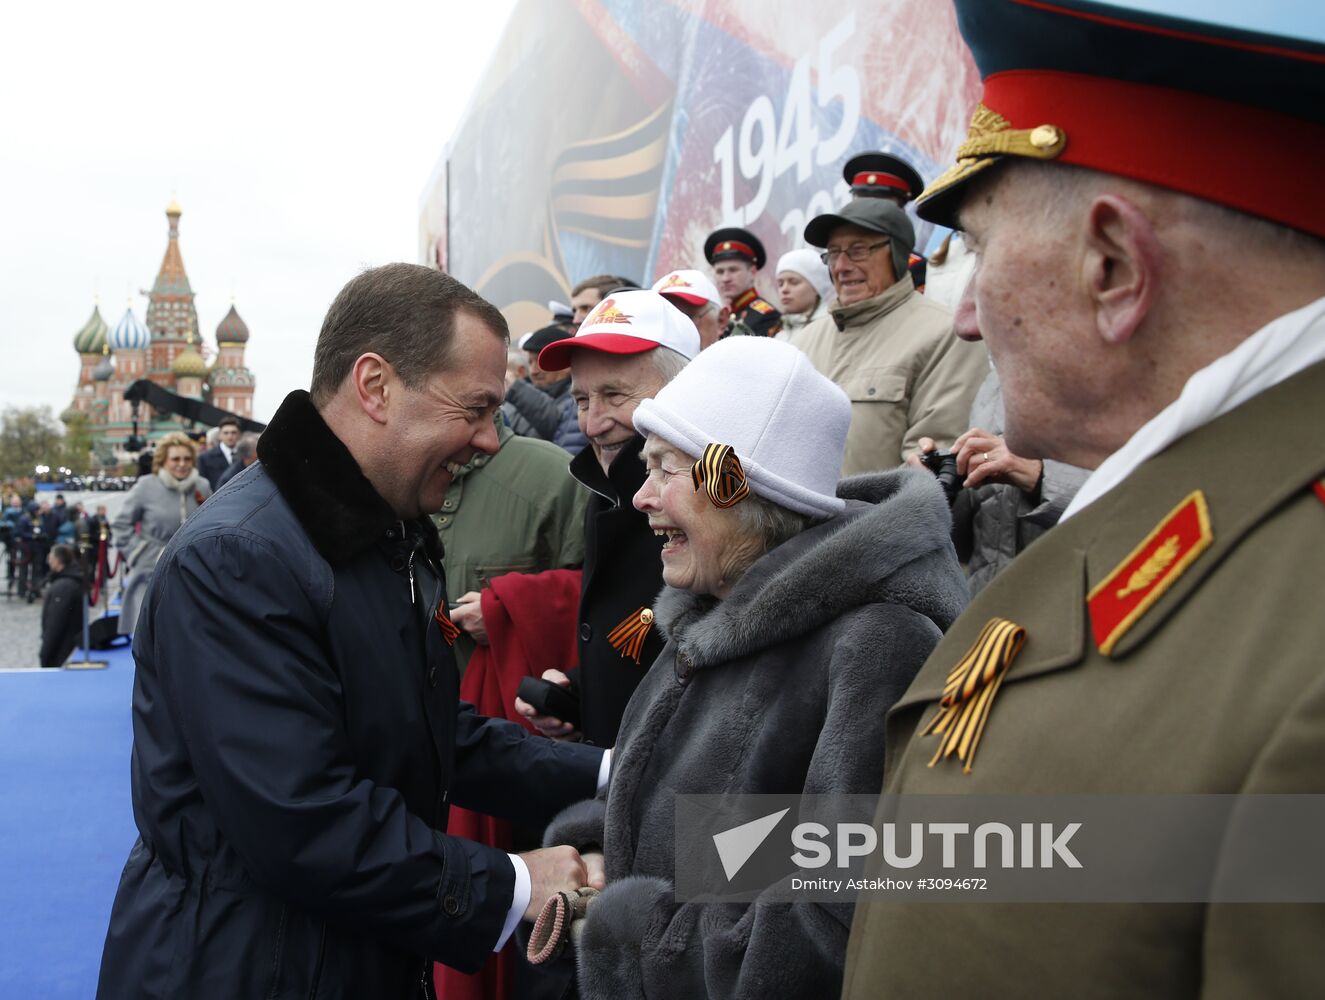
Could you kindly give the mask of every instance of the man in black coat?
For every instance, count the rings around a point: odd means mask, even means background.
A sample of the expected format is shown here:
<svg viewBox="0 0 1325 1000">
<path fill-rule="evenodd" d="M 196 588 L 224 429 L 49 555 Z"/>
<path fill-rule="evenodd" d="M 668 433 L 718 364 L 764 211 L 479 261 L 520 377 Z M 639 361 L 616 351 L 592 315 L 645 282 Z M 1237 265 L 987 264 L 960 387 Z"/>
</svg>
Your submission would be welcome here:
<svg viewBox="0 0 1325 1000">
<path fill-rule="evenodd" d="M 157 564 L 135 641 L 133 799 L 139 833 L 114 902 L 102 963 L 99 997 L 413 997 L 430 994 L 433 959 L 471 972 L 553 893 L 601 882 L 601 869 L 564 846 L 517 856 L 444 834 L 450 803 L 527 824 L 544 823 L 560 807 L 599 788 L 604 755 L 598 749 L 544 740 L 509 722 L 481 718 L 459 700 L 439 542 L 426 512 L 440 508 L 454 471 L 477 452 L 497 450 L 493 413 L 501 403 L 507 326 L 496 309 L 450 277 L 421 266 L 398 264 L 367 271 L 343 288 L 326 317 L 316 350 L 312 391 L 290 393 L 259 442 L 260 464 L 211 499 L 176 533 Z"/>
<path fill-rule="evenodd" d="M 42 668 L 59 668 L 78 645 L 82 634 L 82 612 L 85 589 L 83 576 L 73 548 L 64 544 L 57 544 L 52 548 L 48 558 L 49 575 L 42 610 L 42 626 L 39 662 Z"/>
<path fill-rule="evenodd" d="M 219 439 L 217 445 L 202 451 L 198 456 L 197 463 L 198 472 L 206 478 L 214 491 L 219 487 L 221 478 L 236 458 L 235 452 L 241 433 L 239 420 L 231 415 L 222 418 L 218 425 Z"/>
<path fill-rule="evenodd" d="M 571 671 L 547 670 L 542 678 L 567 686 L 578 699 L 582 720 L 580 729 L 556 717 L 539 715 L 535 707 L 517 698 L 516 706 L 541 732 L 554 737 L 580 736 L 597 746 L 613 746 L 627 702 L 665 643 L 652 623 L 652 605 L 662 587 L 660 552 L 663 540 L 654 534 L 645 515 L 632 507 L 632 498 L 644 483 L 643 439 L 635 433 L 631 418 L 640 401 L 653 396 L 701 350 L 696 325 L 656 292 L 636 290 L 611 294 L 588 315 L 574 337 L 546 346 L 539 361 L 543 367 L 570 368 L 580 425 L 590 444 L 571 461 L 570 472 L 591 494 L 585 517 L 585 552 L 578 626 L 579 667 Z"/>
</svg>

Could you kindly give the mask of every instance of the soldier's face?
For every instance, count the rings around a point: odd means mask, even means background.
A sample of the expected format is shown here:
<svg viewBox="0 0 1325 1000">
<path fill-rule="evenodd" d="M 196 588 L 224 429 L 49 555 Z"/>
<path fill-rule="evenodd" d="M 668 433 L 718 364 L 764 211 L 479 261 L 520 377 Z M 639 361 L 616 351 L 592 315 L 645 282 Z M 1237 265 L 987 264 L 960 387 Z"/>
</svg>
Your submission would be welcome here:
<svg viewBox="0 0 1325 1000">
<path fill-rule="evenodd" d="M 729 303 L 754 285 L 756 270 L 753 264 L 739 260 L 723 260 L 713 265 L 715 282 L 720 293 Z"/>
<path fill-rule="evenodd" d="M 1001 381 L 1006 413 L 1005 435 L 1008 448 L 1018 455 L 1047 459 L 1076 453 L 1087 432 L 1111 406 L 1118 405 L 1107 372 L 1110 360 L 1101 356 L 1091 332 L 1091 315 L 1084 311 L 1076 246 L 1065 225 L 1047 222 L 1035 195 L 1038 188 L 1018 181 L 1018 172 L 998 167 L 998 174 L 974 184 L 959 210 L 965 241 L 976 260 L 974 271 L 954 317 L 954 332 L 965 340 L 985 340 Z"/>
</svg>

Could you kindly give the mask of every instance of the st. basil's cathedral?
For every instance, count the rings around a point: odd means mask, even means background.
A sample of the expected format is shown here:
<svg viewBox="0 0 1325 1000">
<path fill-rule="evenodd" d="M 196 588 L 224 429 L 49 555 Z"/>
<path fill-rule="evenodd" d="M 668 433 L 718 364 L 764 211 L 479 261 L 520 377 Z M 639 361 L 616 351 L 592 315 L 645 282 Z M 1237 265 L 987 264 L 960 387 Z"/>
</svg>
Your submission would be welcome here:
<svg viewBox="0 0 1325 1000">
<path fill-rule="evenodd" d="M 152 288 L 144 322 L 137 317 L 130 305 L 113 329 L 108 326 L 97 307 L 73 340 L 82 364 L 73 401 L 63 417 L 78 412 L 88 417 L 96 465 L 111 466 L 130 458 L 123 448 L 132 431 L 132 404 L 124 398 L 125 388 L 143 377 L 179 395 L 201 400 L 241 417 L 251 418 L 255 378 L 243 359 L 250 332 L 232 304 L 215 331 L 216 357 L 210 366 L 205 359 L 193 293 L 177 240 L 182 211 L 173 199 L 166 211 L 169 243 Z M 141 403 L 138 416 L 138 433 L 150 442 L 166 433 L 181 429 L 180 418 L 154 412 L 150 405 Z"/>
</svg>

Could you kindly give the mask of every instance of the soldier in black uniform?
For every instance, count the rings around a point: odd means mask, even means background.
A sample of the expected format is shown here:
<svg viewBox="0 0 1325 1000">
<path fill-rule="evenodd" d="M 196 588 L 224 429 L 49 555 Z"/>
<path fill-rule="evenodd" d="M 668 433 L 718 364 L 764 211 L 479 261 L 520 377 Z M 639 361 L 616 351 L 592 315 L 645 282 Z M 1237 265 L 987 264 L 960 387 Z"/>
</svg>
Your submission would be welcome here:
<svg viewBox="0 0 1325 1000">
<path fill-rule="evenodd" d="M 844 165 L 843 178 L 850 188 L 853 200 L 860 198 L 880 198 L 890 200 L 902 208 L 924 190 L 924 181 L 912 165 L 900 158 L 884 152 L 865 152 L 854 156 Z M 926 257 L 912 252 L 909 259 L 908 269 L 918 290 L 923 292 L 926 280 L 927 262 Z"/>
<path fill-rule="evenodd" d="M 774 337 L 781 329 L 781 313 L 769 302 L 761 297 L 755 287 L 755 275 L 766 264 L 766 252 L 760 240 L 751 232 L 742 228 L 729 227 L 716 230 L 705 241 L 704 254 L 714 273 L 719 292 L 730 302 L 731 316 L 724 336 L 739 334 Z"/>
</svg>

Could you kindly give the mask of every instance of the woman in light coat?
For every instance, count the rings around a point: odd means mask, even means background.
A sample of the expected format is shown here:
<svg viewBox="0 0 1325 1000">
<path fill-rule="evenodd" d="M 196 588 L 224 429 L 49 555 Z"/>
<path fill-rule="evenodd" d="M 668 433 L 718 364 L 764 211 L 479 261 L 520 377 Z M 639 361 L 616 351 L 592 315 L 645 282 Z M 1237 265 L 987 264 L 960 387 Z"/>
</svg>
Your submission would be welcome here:
<svg viewBox="0 0 1325 1000">
<path fill-rule="evenodd" d="M 776 282 L 782 318 L 782 330 L 776 335 L 779 340 L 788 340 L 794 332 L 825 315 L 835 298 L 831 277 L 827 265 L 823 263 L 818 252 L 807 248 L 800 248 L 783 254 L 777 265 Z"/>
<path fill-rule="evenodd" d="M 608 885 L 589 905 L 574 937 L 580 996 L 586 1000 L 654 996 L 748 998 L 783 998 L 836 996 L 840 982 L 854 901 L 788 904 L 767 886 L 753 902 L 676 902 L 673 891 L 678 849 L 674 822 L 675 796 L 694 794 L 877 794 L 882 784 L 885 717 L 967 599 L 965 583 L 951 544 L 947 503 L 932 476 L 909 467 L 837 483 L 852 408 L 847 398 L 794 347 L 771 339 L 725 339 L 697 356 L 654 400 L 642 401 L 634 417 L 649 475 L 633 502 L 668 541 L 662 550 L 664 589 L 648 619 L 668 641 L 630 702 L 611 759 L 607 794 L 567 809 L 548 829 L 544 842 L 603 850 Z"/>
<path fill-rule="evenodd" d="M 176 432 L 167 435 L 158 442 L 153 456 L 152 474 L 141 477 L 130 491 L 112 526 L 114 543 L 121 553 L 127 572 L 123 585 L 119 624 L 119 634 L 132 634 L 156 563 L 171 538 L 184 522 L 211 493 L 209 482 L 195 470 L 197 447 L 186 435 Z"/>
</svg>

